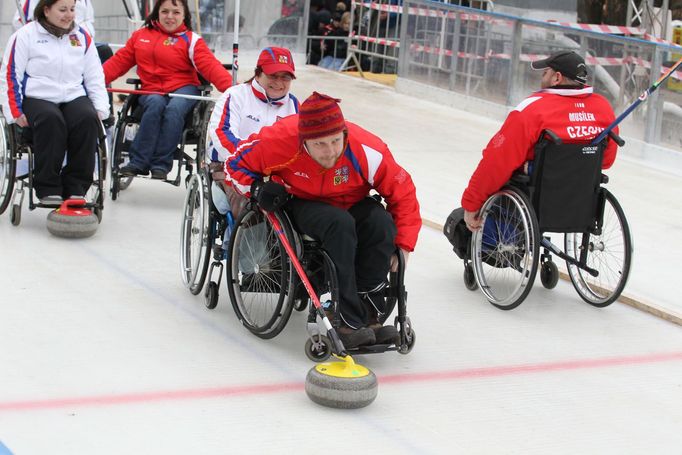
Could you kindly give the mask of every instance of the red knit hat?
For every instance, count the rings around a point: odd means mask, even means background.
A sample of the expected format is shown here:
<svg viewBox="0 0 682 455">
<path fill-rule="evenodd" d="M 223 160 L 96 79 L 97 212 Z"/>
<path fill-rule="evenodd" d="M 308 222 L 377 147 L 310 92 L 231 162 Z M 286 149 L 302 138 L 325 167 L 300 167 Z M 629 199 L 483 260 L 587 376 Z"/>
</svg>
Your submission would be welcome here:
<svg viewBox="0 0 682 455">
<path fill-rule="evenodd" d="M 313 92 L 300 106 L 298 123 L 300 140 L 303 141 L 310 139 L 328 136 L 344 131 L 346 126 L 342 112 L 338 104 L 341 100 L 317 92 Z"/>
<path fill-rule="evenodd" d="M 265 74 L 270 75 L 279 72 L 289 72 L 294 78 L 295 74 L 295 68 L 293 59 L 291 53 L 287 48 L 277 47 L 270 47 L 262 49 L 257 62 L 257 67 L 261 67 Z"/>
</svg>

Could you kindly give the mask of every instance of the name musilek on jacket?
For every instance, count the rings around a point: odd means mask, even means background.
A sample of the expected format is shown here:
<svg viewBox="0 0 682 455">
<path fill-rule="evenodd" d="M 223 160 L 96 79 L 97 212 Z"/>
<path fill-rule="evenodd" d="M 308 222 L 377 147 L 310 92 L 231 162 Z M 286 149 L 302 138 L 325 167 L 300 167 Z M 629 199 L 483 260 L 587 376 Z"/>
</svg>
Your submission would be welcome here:
<svg viewBox="0 0 682 455">
<path fill-rule="evenodd" d="M 573 112 L 568 114 L 569 118 L 569 121 L 574 122 L 586 122 L 588 121 L 593 122 L 595 121 L 595 117 L 593 113 L 589 112 Z"/>
</svg>

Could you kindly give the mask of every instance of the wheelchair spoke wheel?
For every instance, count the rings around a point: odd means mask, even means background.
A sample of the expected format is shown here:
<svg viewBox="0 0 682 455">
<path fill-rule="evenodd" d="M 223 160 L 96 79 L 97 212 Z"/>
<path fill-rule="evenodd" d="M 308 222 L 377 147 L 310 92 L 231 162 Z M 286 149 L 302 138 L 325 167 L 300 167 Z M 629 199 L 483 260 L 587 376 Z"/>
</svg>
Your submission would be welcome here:
<svg viewBox="0 0 682 455">
<path fill-rule="evenodd" d="M 197 295 L 203 287 L 210 259 L 210 249 L 211 241 L 209 233 L 209 205 L 207 199 L 207 186 L 205 180 L 200 175 L 194 174 L 191 179 L 186 193 L 181 230 L 181 249 L 180 253 L 181 271 L 183 282 L 193 295 Z"/>
<path fill-rule="evenodd" d="M 123 117 L 118 121 L 114 130 L 113 150 L 111 150 L 111 158 L 109 162 L 111 183 L 110 181 L 110 192 L 112 200 L 116 200 L 119 192 L 127 189 L 130 185 L 134 177 L 130 176 L 121 176 L 119 172 L 120 167 L 124 166 L 128 157 L 127 149 L 132 141 L 132 138 L 126 138 L 126 131 L 131 124 L 127 122 L 127 117 Z M 121 115 L 125 116 L 130 107 L 128 104 L 124 104 Z"/>
<path fill-rule="evenodd" d="M 237 317 L 248 330 L 262 338 L 272 338 L 281 332 L 287 323 L 293 309 L 294 291 L 294 273 L 284 248 L 275 232 L 260 211 L 252 210 L 244 210 L 231 234 L 228 256 L 230 264 L 225 268 L 231 302 Z M 286 221 L 278 213 L 277 216 L 284 229 L 288 239 L 292 238 L 291 229 Z"/>
<path fill-rule="evenodd" d="M 600 236 L 588 233 L 570 233 L 565 235 L 565 253 L 579 262 L 584 255 L 585 264 L 599 273 L 596 277 L 574 264 L 567 263 L 569 275 L 574 287 L 583 300 L 596 307 L 604 307 L 610 304 L 618 298 L 622 292 L 628 279 L 633 248 L 629 227 L 622 208 L 614 196 L 605 189 L 601 189 L 604 193 L 604 199 L 603 222 Z"/>
<path fill-rule="evenodd" d="M 13 149 L 14 145 L 12 133 L 4 118 L 0 114 L 0 205 L 0 214 L 4 213 L 12 199 L 12 194 L 14 186 L 14 181 L 16 173 L 16 165 L 13 156 Z"/>
<path fill-rule="evenodd" d="M 491 304 L 501 309 L 508 310 L 515 308 L 525 299 L 531 289 L 537 272 L 539 255 L 539 231 L 537 221 L 527 197 L 518 189 L 506 186 L 503 190 L 490 197 L 481 209 L 483 228 L 475 232 L 472 237 L 472 250 L 474 273 L 478 286 Z"/>
</svg>

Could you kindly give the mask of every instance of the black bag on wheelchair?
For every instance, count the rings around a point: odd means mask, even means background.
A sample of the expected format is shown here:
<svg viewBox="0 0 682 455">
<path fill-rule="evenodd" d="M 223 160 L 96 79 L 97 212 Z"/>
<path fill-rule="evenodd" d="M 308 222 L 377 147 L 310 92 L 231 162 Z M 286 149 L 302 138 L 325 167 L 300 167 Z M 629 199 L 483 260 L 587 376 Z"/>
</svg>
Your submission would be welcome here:
<svg viewBox="0 0 682 455">
<path fill-rule="evenodd" d="M 464 209 L 460 207 L 452 211 L 448 217 L 444 226 L 443 232 L 453 247 L 453 250 L 458 257 L 465 260 L 470 258 L 470 246 L 472 233 L 466 226 L 464 219 Z"/>
</svg>

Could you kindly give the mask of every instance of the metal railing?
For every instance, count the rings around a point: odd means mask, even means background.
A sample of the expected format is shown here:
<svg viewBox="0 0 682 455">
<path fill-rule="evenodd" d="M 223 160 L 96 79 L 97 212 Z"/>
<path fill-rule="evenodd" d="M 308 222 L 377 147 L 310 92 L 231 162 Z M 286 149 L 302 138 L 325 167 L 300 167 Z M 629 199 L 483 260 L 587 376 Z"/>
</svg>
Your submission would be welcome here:
<svg viewBox="0 0 682 455">
<path fill-rule="evenodd" d="M 514 106 L 530 93 L 539 89 L 540 73 L 530 69 L 529 62 L 542 58 L 555 51 L 567 49 L 574 50 L 585 57 L 589 72 L 589 84 L 610 101 L 616 111 L 622 110 L 659 77 L 670 54 L 676 48 L 672 45 L 630 37 L 610 35 L 582 29 L 495 13 L 478 11 L 465 7 L 446 5 L 424 0 L 404 0 L 399 42 L 396 47 L 400 49 L 398 69 L 399 78 L 508 107 Z M 682 142 L 682 109 L 678 105 L 681 94 L 663 88 L 653 96 L 626 121 L 627 135 L 654 144 L 664 143 L 679 149 Z"/>
</svg>

